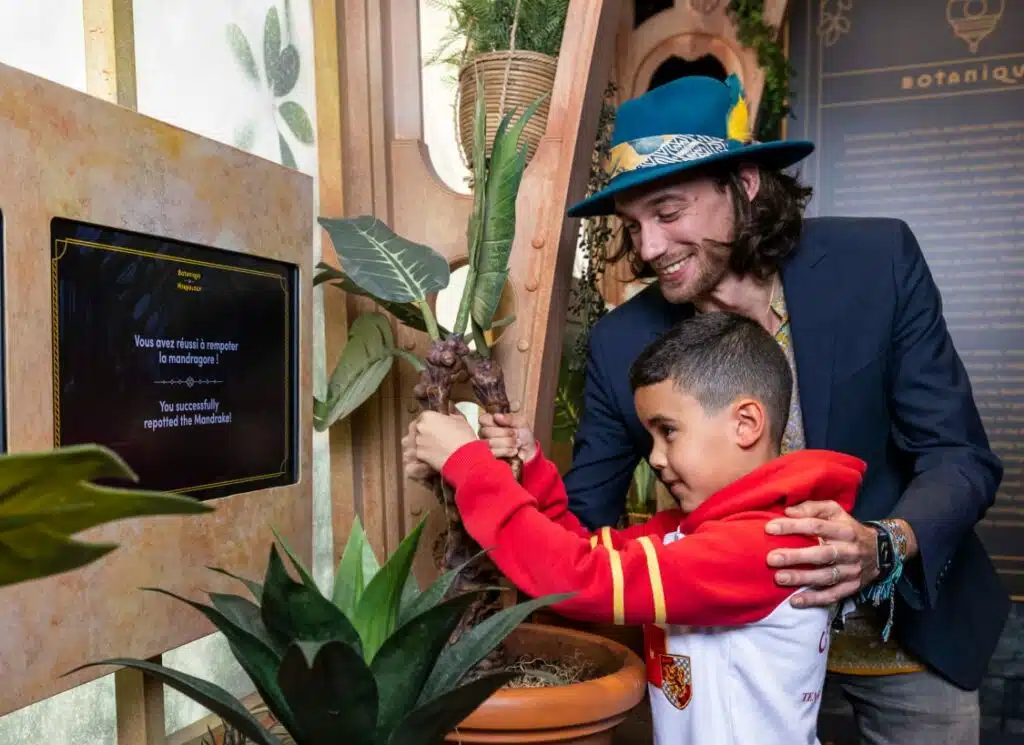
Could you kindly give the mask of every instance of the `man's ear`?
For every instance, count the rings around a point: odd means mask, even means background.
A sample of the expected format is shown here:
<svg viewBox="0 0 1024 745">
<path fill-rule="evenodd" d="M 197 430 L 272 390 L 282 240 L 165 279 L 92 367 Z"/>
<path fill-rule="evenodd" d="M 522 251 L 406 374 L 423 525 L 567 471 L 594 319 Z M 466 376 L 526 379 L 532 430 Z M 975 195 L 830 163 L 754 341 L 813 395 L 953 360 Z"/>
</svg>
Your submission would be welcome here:
<svg viewBox="0 0 1024 745">
<path fill-rule="evenodd" d="M 750 449 L 759 444 L 768 434 L 768 422 L 764 407 L 760 401 L 752 398 L 742 398 L 733 403 L 733 419 L 736 442 L 742 449 Z"/>
<path fill-rule="evenodd" d="M 759 192 L 760 188 L 760 171 L 756 166 L 744 165 L 739 170 L 739 177 L 749 201 L 753 201 Z"/>
</svg>

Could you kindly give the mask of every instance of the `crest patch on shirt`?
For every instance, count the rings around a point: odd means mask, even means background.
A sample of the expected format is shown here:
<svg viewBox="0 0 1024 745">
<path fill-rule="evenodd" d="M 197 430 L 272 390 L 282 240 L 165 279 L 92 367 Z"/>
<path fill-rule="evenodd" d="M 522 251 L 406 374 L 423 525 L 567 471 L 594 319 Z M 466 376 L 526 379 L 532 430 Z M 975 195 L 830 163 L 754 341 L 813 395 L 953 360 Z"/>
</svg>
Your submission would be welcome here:
<svg viewBox="0 0 1024 745">
<path fill-rule="evenodd" d="M 692 683 L 691 664 L 689 656 L 665 654 L 660 654 L 661 680 L 661 689 L 667 700 L 680 710 L 685 709 L 691 701 L 692 695 Z"/>
</svg>

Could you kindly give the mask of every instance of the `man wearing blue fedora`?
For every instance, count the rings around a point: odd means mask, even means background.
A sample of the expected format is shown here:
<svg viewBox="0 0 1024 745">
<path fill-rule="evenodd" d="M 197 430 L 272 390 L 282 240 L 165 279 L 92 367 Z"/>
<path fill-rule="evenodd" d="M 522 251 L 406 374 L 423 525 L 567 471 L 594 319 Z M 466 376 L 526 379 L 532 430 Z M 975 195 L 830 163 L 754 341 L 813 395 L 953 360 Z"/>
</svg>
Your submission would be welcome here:
<svg viewBox="0 0 1024 745">
<path fill-rule="evenodd" d="M 795 606 L 843 605 L 831 644 L 826 699 L 842 694 L 853 706 L 862 744 L 978 743 L 980 721 L 977 691 L 1008 614 L 1009 600 L 974 529 L 995 498 L 1003 467 L 990 449 L 966 373 L 944 323 L 939 293 L 914 235 L 902 220 L 801 217 L 811 191 L 782 171 L 813 152 L 811 142 L 754 142 L 749 112 L 735 75 L 724 83 L 707 77 L 684 77 L 622 104 L 616 117 L 606 188 L 569 209 L 570 217 L 618 214 L 623 226 L 623 251 L 636 271 L 657 281 L 601 319 L 591 331 L 583 418 L 576 434 L 572 467 L 565 479 L 573 512 L 591 529 L 615 523 L 622 513 L 633 469 L 650 452 L 651 440 L 635 414 L 628 378 L 629 365 L 646 345 L 675 322 L 700 312 L 733 311 L 759 321 L 780 342 L 794 371 L 794 395 L 783 449 L 828 448 L 863 458 L 869 469 L 852 516 L 833 503 L 806 503 L 766 529 L 820 536 L 821 546 L 766 555 L 779 584 L 793 587 Z"/>
</svg>

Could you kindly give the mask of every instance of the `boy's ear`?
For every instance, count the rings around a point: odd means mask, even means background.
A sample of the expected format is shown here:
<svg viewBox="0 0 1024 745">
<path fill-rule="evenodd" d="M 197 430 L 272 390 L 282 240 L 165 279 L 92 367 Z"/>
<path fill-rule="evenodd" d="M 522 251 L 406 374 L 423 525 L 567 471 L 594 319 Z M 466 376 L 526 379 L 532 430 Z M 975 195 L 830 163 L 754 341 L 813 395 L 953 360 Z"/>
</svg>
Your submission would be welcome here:
<svg viewBox="0 0 1024 745">
<path fill-rule="evenodd" d="M 763 404 L 758 400 L 751 398 L 742 398 L 733 403 L 733 414 L 736 442 L 741 448 L 748 449 L 757 445 L 768 433 L 768 425 L 766 413 Z"/>
</svg>

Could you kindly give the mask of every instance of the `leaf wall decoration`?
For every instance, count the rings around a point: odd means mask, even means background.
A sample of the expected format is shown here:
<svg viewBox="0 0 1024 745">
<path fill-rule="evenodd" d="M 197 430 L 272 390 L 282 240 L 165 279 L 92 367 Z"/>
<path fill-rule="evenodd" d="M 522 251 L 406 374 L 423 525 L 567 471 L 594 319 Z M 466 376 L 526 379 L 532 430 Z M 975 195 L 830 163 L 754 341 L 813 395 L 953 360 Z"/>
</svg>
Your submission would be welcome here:
<svg viewBox="0 0 1024 745">
<path fill-rule="evenodd" d="M 272 79 L 274 96 L 283 97 L 292 91 L 298 79 L 300 62 L 298 51 L 294 45 L 289 44 L 283 48 L 278 58 Z"/>
<path fill-rule="evenodd" d="M 243 150 L 250 151 L 253 146 L 255 138 L 255 123 L 251 120 L 236 131 L 234 139 L 235 146 Z"/>
<path fill-rule="evenodd" d="M 226 32 L 228 43 L 238 64 L 246 75 L 255 83 L 259 83 L 259 76 L 255 59 L 252 49 L 245 34 L 237 24 L 232 23 L 227 25 Z"/>
<path fill-rule="evenodd" d="M 309 117 L 301 105 L 292 101 L 286 101 L 280 105 L 279 110 L 282 117 L 288 125 L 293 134 L 299 142 L 309 145 L 313 144 L 314 138 L 313 127 Z"/>
<path fill-rule="evenodd" d="M 267 80 L 273 85 L 281 51 L 281 30 L 277 7 L 272 7 L 268 10 L 265 22 L 263 43 L 264 51 L 264 67 Z"/>
<path fill-rule="evenodd" d="M 282 161 L 281 160 L 282 165 L 292 168 L 296 168 L 297 166 L 293 152 L 282 134 L 279 131 L 279 143 Z"/>
</svg>

